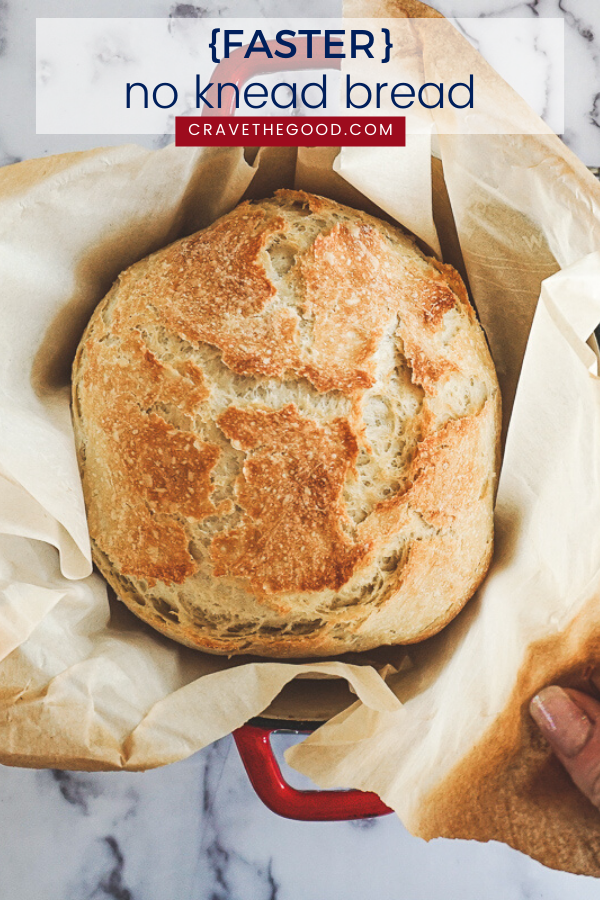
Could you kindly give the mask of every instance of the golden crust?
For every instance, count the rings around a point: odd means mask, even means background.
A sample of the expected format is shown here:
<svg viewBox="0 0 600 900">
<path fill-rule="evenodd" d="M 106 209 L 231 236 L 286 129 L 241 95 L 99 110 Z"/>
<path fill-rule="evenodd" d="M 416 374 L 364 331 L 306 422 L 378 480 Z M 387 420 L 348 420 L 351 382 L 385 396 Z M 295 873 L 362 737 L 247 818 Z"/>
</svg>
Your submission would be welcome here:
<svg viewBox="0 0 600 900">
<path fill-rule="evenodd" d="M 241 205 L 206 230 L 174 244 L 127 270 L 97 309 L 82 340 L 74 367 L 73 404 L 77 443 L 95 559 L 119 595 L 144 620 L 183 643 L 214 652 L 291 656 L 332 654 L 421 639 L 437 631 L 459 611 L 484 576 L 491 552 L 499 396 L 491 359 L 459 276 L 451 268 L 426 258 L 405 233 L 367 215 L 302 191 L 279 191 L 275 199 Z"/>
<path fill-rule="evenodd" d="M 178 370 L 161 363 L 144 344 L 138 330 L 127 331 L 121 342 L 121 358 L 116 360 L 102 316 L 96 316 L 81 345 L 77 362 L 84 368 L 81 389 L 77 396 L 79 416 L 88 424 L 95 452 L 103 458 L 103 467 L 86 467 L 87 508 L 90 531 L 102 551 L 118 561 L 121 574 L 145 578 L 151 585 L 157 581 L 181 583 L 198 568 L 188 551 L 188 538 L 177 517 L 181 515 L 199 519 L 216 511 L 210 499 L 210 472 L 218 457 L 218 448 L 202 442 L 192 434 L 176 430 L 151 408 L 157 403 L 175 403 L 189 415 L 209 394 L 199 369 L 191 364 L 182 364 Z M 127 498 L 127 503 L 105 504 L 94 499 L 111 494 Z"/>
<path fill-rule="evenodd" d="M 356 459 L 358 446 L 346 419 L 336 419 L 324 426 L 300 416 L 292 404 L 280 410 L 240 409 L 231 406 L 219 419 L 219 426 L 227 437 L 247 452 L 243 473 L 236 485 L 236 500 L 246 512 L 242 526 L 214 537 L 210 552 L 215 563 L 214 576 L 233 574 L 248 578 L 252 589 L 259 592 L 321 591 L 325 588 L 337 589 L 347 582 L 354 568 L 367 551 L 367 547 L 353 542 L 342 529 L 341 523 L 350 521 L 340 500 L 348 469 Z"/>
<path fill-rule="evenodd" d="M 302 315 L 313 320 L 313 336 L 309 363 L 305 363 L 299 374 L 305 374 L 320 392 L 336 389 L 348 392 L 374 384 L 374 355 L 384 333 L 396 315 L 391 294 L 394 286 L 394 279 L 381 244 L 381 237 L 365 226 L 353 235 L 346 224 L 338 224 L 326 234 L 319 235 L 309 251 L 298 264 L 298 272 L 303 290 Z"/>
</svg>

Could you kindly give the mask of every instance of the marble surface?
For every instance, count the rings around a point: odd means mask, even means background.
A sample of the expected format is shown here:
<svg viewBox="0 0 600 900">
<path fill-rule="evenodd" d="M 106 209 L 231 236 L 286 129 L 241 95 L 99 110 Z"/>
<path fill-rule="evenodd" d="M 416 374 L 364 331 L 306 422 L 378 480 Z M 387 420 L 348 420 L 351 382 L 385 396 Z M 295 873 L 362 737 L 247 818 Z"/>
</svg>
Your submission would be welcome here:
<svg viewBox="0 0 600 900">
<path fill-rule="evenodd" d="M 144 774 L 120 773 L 94 774 L 0 768 L 0 897 L 4 900 L 268 900 L 361 900 L 375 896 L 381 900 L 501 900 L 594 900 L 599 896 L 597 880 L 554 872 L 501 844 L 438 840 L 428 844 L 409 835 L 395 817 L 337 823 L 304 823 L 281 819 L 264 807 L 252 792 L 231 739 L 227 738 L 185 761 Z"/>
<path fill-rule="evenodd" d="M 341 12 L 341 0 L 305 0 L 301 4 L 293 0 L 203 0 L 192 3 L 179 3 L 170 0 L 67 0 L 3 0 L 0 4 L 0 82 L 11 87 L 0 92 L 0 165 L 30 157 L 97 146 L 98 138 L 94 135 L 35 135 L 35 17 L 82 16 L 86 17 L 137 16 L 144 17 L 163 16 L 186 17 L 221 16 L 335 16 Z M 561 17 L 565 24 L 565 141 L 587 165 L 600 165 L 600 4 L 594 0 L 437 0 L 437 8 L 447 16 L 488 17 Z M 135 135 L 102 136 L 102 144 L 123 143 L 129 139 L 149 147 L 160 147 L 172 140 L 172 135 L 158 134 L 153 136 Z M 538 47 L 533 54 L 541 66 L 548 67 L 548 83 L 551 83 L 551 66 Z"/>
<path fill-rule="evenodd" d="M 439 840 L 428 844 L 409 836 L 394 816 L 360 822 L 308 824 L 279 819 L 258 801 L 244 773 L 231 738 L 226 738 L 186 761 L 144 774 L 118 773 L 96 774 L 0 768 L 0 900 L 189 900 L 358 900 L 365 897 L 414 900 L 479 900 L 483 898 L 559 900 L 591 900 L 600 895 L 597 880 L 553 872 L 502 845 Z M 170 0 L 9 0 L 0 0 L 0 163 L 5 164 L 35 156 L 98 145 L 96 137 L 35 136 L 34 20 L 36 16 L 157 16 L 338 14 L 336 2 L 276 0 L 199 0 L 195 3 L 175 3 Z M 565 140 L 589 165 L 600 165 L 600 4 L 593 0 L 438 0 L 437 6 L 447 15 L 562 16 L 566 25 L 567 121 Z M 146 146 L 162 146 L 168 138 L 158 135 L 145 138 Z"/>
</svg>

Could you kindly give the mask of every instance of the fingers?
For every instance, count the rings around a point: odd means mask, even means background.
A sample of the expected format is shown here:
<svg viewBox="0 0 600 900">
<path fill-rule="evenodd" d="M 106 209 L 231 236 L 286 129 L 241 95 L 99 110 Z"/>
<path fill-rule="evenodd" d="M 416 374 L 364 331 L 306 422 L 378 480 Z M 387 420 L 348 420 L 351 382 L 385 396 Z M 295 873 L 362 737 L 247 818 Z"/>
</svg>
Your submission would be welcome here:
<svg viewBox="0 0 600 900">
<path fill-rule="evenodd" d="M 530 707 L 532 716 L 555 753 L 569 773 L 573 781 L 588 798 L 593 803 L 600 808 L 600 702 L 582 692 L 553 685 L 544 689 L 533 698 Z"/>
</svg>

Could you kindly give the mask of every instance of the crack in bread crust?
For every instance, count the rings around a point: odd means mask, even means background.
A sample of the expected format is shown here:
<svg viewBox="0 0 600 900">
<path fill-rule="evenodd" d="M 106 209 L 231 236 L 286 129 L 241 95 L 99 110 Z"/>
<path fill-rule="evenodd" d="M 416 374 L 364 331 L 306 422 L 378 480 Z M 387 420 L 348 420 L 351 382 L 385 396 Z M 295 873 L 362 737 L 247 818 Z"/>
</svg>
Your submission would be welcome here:
<svg viewBox="0 0 600 900">
<path fill-rule="evenodd" d="M 124 272 L 92 317 L 77 354 L 73 379 L 74 425 L 95 560 L 119 596 L 145 621 L 184 644 L 217 653 L 254 653 L 270 656 L 327 655 L 422 639 L 440 629 L 459 611 L 484 576 L 491 553 L 496 451 L 499 432 L 499 392 L 487 345 L 456 271 L 424 256 L 405 232 L 365 214 L 303 192 L 279 191 L 274 199 L 242 204 L 206 230 L 165 248 Z"/>
<path fill-rule="evenodd" d="M 219 418 L 219 426 L 228 438 L 247 452 L 243 474 L 238 480 L 236 494 L 245 514 L 242 526 L 214 538 L 210 552 L 215 563 L 214 575 L 234 574 L 248 578 L 251 587 L 255 592 L 280 593 L 292 591 L 319 591 L 325 588 L 338 589 L 347 582 L 354 569 L 367 552 L 367 548 L 353 542 L 340 526 L 345 516 L 341 496 L 347 471 L 354 464 L 358 451 L 357 443 L 347 420 L 338 417 L 324 427 L 300 415 L 292 404 L 280 410 L 240 409 L 232 406 Z"/>
</svg>

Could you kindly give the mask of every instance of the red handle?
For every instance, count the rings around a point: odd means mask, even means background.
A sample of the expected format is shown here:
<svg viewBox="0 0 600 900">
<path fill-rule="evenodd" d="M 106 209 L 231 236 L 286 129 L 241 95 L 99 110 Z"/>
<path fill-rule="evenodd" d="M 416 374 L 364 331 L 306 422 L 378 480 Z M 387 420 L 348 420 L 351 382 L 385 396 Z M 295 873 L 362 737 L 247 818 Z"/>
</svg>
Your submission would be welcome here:
<svg viewBox="0 0 600 900">
<path fill-rule="evenodd" d="M 294 43 L 298 49 L 292 58 L 281 58 L 274 55 L 280 47 L 276 41 L 268 41 L 267 44 L 273 55 L 272 59 L 260 57 L 243 58 L 248 47 L 241 47 L 232 52 L 228 58 L 224 58 L 216 67 L 211 76 L 210 81 L 216 84 L 234 84 L 238 89 L 253 76 L 261 74 L 268 74 L 279 71 L 295 71 L 304 69 L 327 68 L 341 68 L 341 59 L 330 59 L 325 57 L 325 37 L 312 37 L 312 58 L 307 57 L 307 39 L 290 40 L 286 43 Z M 203 106 L 202 117 L 235 115 L 236 110 L 234 90 L 222 95 L 224 100 L 227 95 L 227 106 L 222 108 Z"/>
<path fill-rule="evenodd" d="M 274 755 L 270 741 L 271 734 L 279 729 L 271 729 L 247 724 L 233 732 L 240 756 L 251 783 L 259 797 L 267 807 L 277 814 L 287 818 L 308 821 L 333 821 L 369 818 L 388 814 L 392 812 L 375 793 L 352 790 L 319 791 L 315 790 L 299 790 L 292 787 L 285 781 Z"/>
</svg>

